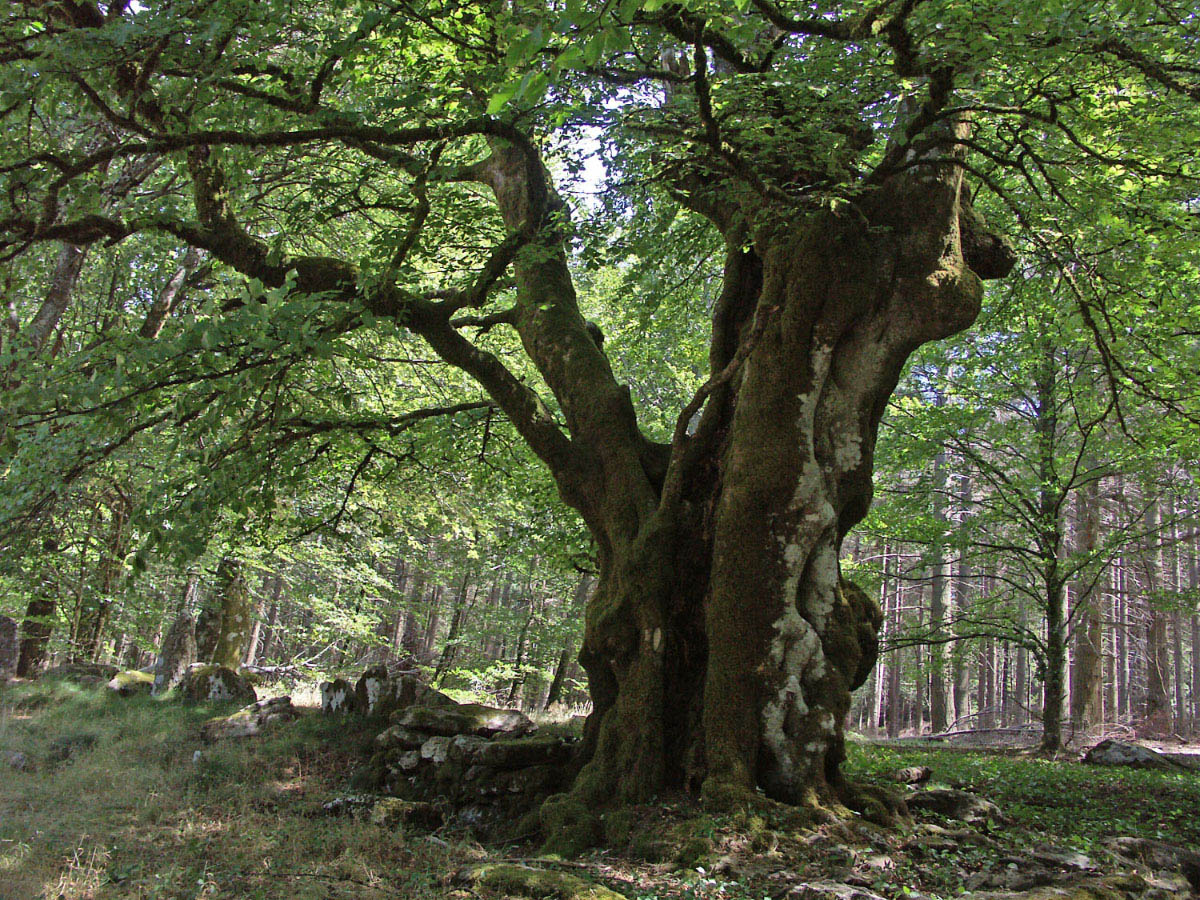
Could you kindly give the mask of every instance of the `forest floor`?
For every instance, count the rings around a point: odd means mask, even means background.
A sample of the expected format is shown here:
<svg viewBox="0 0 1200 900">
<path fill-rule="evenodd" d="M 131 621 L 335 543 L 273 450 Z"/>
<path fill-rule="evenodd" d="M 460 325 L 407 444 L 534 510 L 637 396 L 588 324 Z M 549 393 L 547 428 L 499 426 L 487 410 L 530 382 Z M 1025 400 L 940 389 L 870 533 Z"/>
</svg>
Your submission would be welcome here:
<svg viewBox="0 0 1200 900">
<path fill-rule="evenodd" d="M 848 769 L 852 779 L 881 784 L 900 766 L 932 767 L 934 783 L 971 790 L 999 805 L 1001 815 L 970 828 L 927 813 L 914 824 L 884 832 L 856 819 L 852 835 L 840 826 L 799 832 L 771 814 L 708 817 L 680 800 L 645 809 L 627 845 L 569 861 L 537 859 L 534 847 L 483 847 L 450 827 L 433 833 L 382 827 L 362 819 L 323 815 L 322 803 L 347 793 L 347 783 L 378 728 L 310 713 L 263 736 L 203 744 L 199 724 L 219 710 L 135 697 L 122 699 L 100 689 L 60 682 L 0 686 L 0 900 L 144 898 L 465 898 L 516 895 L 500 889 L 459 884 L 453 874 L 486 863 L 517 863 L 570 877 L 539 889 L 546 896 L 649 900 L 761 900 L 785 897 L 800 882 L 834 880 L 889 898 L 958 896 L 966 888 L 987 887 L 992 874 L 1012 870 L 1031 847 L 1078 851 L 1106 866 L 1105 840 L 1118 836 L 1146 837 L 1200 848 L 1200 776 L 1106 769 L 988 752 L 851 745 Z M 614 890 L 617 894 L 565 892 L 571 877 Z"/>
</svg>

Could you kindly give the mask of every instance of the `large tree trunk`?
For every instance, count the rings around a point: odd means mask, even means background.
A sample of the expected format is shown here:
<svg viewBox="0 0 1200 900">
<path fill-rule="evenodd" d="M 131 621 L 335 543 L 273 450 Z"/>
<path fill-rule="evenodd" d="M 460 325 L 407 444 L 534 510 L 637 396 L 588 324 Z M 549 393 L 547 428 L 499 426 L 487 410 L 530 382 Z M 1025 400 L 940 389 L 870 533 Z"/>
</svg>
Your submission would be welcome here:
<svg viewBox="0 0 1200 900">
<path fill-rule="evenodd" d="M 28 604 L 21 627 L 20 648 L 15 674 L 20 677 L 28 677 L 36 674 L 45 662 L 47 656 L 49 639 L 53 630 L 52 623 L 57 611 L 57 601 L 44 595 L 32 599 Z"/>
<path fill-rule="evenodd" d="M 209 594 L 198 617 L 196 627 L 196 639 L 198 659 L 203 662 L 209 662 L 236 670 L 242 664 L 250 634 L 253 611 L 253 599 L 245 578 L 241 561 L 231 557 L 224 557 L 217 568 L 217 588 Z"/>
<path fill-rule="evenodd" d="M 758 788 L 777 800 L 835 811 L 843 803 L 866 804 L 842 779 L 843 727 L 852 689 L 863 683 L 875 662 L 879 607 L 838 571 L 842 539 L 868 510 L 877 426 L 905 359 L 917 345 L 967 326 L 979 310 L 980 281 L 962 262 L 956 228 L 913 239 L 913 215 L 956 217 L 957 180 L 922 179 L 921 195 L 898 196 L 870 217 L 876 229 L 854 219 L 822 214 L 800 227 L 772 232 L 730 242 L 725 293 L 717 304 L 715 327 L 719 335 L 733 309 L 742 311 L 730 335 L 747 356 L 739 378 L 713 393 L 691 441 L 694 448 L 711 439 L 715 452 L 676 486 L 669 468 L 659 497 L 652 488 L 610 493 L 599 511 L 600 582 L 588 614 L 583 654 L 596 706 L 585 737 L 592 758 L 577 778 L 572 797 L 582 807 L 619 801 L 644 802 L 665 788 L 700 788 L 705 798 L 721 805 L 753 799 Z M 567 800 L 549 803 L 542 820 L 552 827 L 569 817 Z M 714 340 L 714 372 L 734 355 Z"/>
</svg>

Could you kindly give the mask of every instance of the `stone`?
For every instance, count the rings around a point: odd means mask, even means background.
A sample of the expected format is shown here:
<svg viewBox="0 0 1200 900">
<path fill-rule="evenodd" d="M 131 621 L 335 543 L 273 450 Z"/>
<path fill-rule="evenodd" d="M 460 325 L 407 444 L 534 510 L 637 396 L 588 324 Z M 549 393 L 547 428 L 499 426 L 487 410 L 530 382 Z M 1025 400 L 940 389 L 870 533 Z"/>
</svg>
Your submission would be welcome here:
<svg viewBox="0 0 1200 900">
<path fill-rule="evenodd" d="M 1106 848 L 1120 856 L 1145 865 L 1157 871 L 1177 872 L 1187 880 L 1195 892 L 1200 893 L 1200 851 L 1156 840 L 1130 837 L 1119 837 L 1105 842 Z"/>
<path fill-rule="evenodd" d="M 477 750 L 473 756 L 473 762 L 477 765 L 506 770 L 556 763 L 564 763 L 570 759 L 574 749 L 574 744 L 554 738 L 544 737 L 523 737 L 510 740 L 488 742 Z"/>
<path fill-rule="evenodd" d="M 353 713 L 358 710 L 358 703 L 354 688 L 348 681 L 342 678 L 338 678 L 330 682 L 323 682 L 320 686 L 322 712 L 327 715 L 346 714 Z"/>
<path fill-rule="evenodd" d="M 791 900 L 884 900 L 879 895 L 862 887 L 844 883 L 831 881 L 814 881 L 801 883 L 792 886 L 785 896 Z"/>
<path fill-rule="evenodd" d="M 494 708 L 478 704 L 462 704 L 449 708 L 422 706 L 412 707 L 401 712 L 395 720 L 397 724 L 432 734 L 450 736 L 462 734 L 471 734 L 486 737 L 502 734 L 525 735 L 537 728 L 530 719 L 518 711 Z"/>
<path fill-rule="evenodd" d="M 322 804 L 322 810 L 325 815 L 336 817 L 348 815 L 357 815 L 369 811 L 379 798 L 374 795 L 350 795 L 350 796 L 335 798 Z"/>
<path fill-rule="evenodd" d="M 953 789 L 929 789 L 914 793 L 906 798 L 908 809 L 913 812 L 926 811 L 971 824 L 985 824 L 990 819 L 1001 819 L 1000 810 L 994 803 L 965 791 Z"/>
<path fill-rule="evenodd" d="M 7 616 L 0 616 L 0 682 L 15 675 L 19 655 L 18 624 L 16 620 Z"/>
<path fill-rule="evenodd" d="M 119 673 L 106 683 L 106 689 L 121 697 L 126 697 L 138 694 L 149 694 L 154 684 L 154 675 L 147 672 L 132 670 Z"/>
<path fill-rule="evenodd" d="M 1169 900 L 1184 900 L 1187 894 L 1156 885 L 1149 880 L 1135 875 L 1089 876 L 1076 874 L 1048 884 L 1027 888 L 991 891 L 970 890 L 959 896 L 958 900 Z"/>
<path fill-rule="evenodd" d="M 273 725 L 292 721 L 298 717 L 298 713 L 293 706 L 290 697 L 282 696 L 258 701 L 228 716 L 214 718 L 204 723 L 201 728 L 201 736 L 209 741 L 258 735 Z"/>
<path fill-rule="evenodd" d="M 428 738 L 428 734 L 400 725 L 392 725 L 374 738 L 377 746 L 383 749 L 397 748 L 407 750 L 417 750 Z"/>
<path fill-rule="evenodd" d="M 1181 771 L 1185 767 L 1152 749 L 1132 742 L 1115 739 L 1105 739 L 1088 750 L 1083 757 L 1083 762 L 1094 765 L 1121 766 L 1168 771 Z"/>
<path fill-rule="evenodd" d="M 393 682 L 385 665 L 380 664 L 366 669 L 355 684 L 355 691 L 358 707 L 365 715 L 383 715 L 390 712 L 388 701 L 394 697 Z"/>
<path fill-rule="evenodd" d="M 226 667 L 207 664 L 199 664 L 189 667 L 181 684 L 182 697 L 187 702 L 221 702 L 235 700 L 257 702 L 257 695 L 254 688 L 244 676 Z"/>
<path fill-rule="evenodd" d="M 1092 859 L 1080 851 L 1044 845 L 1029 851 L 1030 858 L 1045 866 L 1072 871 L 1084 872 L 1097 870 L 1097 866 Z"/>
<path fill-rule="evenodd" d="M 427 760 L 436 765 L 442 765 L 449 758 L 453 744 L 453 737 L 448 735 L 437 735 L 427 739 L 421 746 L 420 751 L 422 759 Z"/>
<path fill-rule="evenodd" d="M 395 827 L 399 825 L 414 825 L 425 828 L 434 829 L 439 828 L 443 823 L 443 817 L 439 808 L 434 803 L 389 797 L 378 800 L 370 809 L 370 820 L 373 824 L 383 827 Z"/>
<path fill-rule="evenodd" d="M 923 783 L 929 780 L 932 775 L 932 769 L 927 766 L 910 766 L 892 772 L 888 777 L 893 781 L 905 784 L 914 784 Z"/>
<path fill-rule="evenodd" d="M 24 752 L 18 751 L 6 751 L 4 755 L 7 766 L 12 769 L 19 772 L 27 772 L 32 771 L 33 767 L 32 762 Z"/>
</svg>

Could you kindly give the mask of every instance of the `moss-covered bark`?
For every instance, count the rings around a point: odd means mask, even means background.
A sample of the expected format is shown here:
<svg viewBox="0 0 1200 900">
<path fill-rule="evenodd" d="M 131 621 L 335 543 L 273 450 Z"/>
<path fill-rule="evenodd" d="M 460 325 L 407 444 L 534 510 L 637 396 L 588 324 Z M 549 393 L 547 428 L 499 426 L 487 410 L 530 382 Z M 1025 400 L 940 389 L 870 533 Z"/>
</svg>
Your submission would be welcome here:
<svg viewBox="0 0 1200 900">
<path fill-rule="evenodd" d="M 819 210 L 788 224 L 769 217 L 749 222 L 725 211 L 711 217 L 730 229 L 726 288 L 714 312 L 713 372 L 734 371 L 716 382 L 691 433 L 678 432 L 664 471 L 655 470 L 613 431 L 598 445 L 622 477 L 574 493 L 600 547 L 601 581 L 588 610 L 583 653 L 596 707 L 587 727 L 583 765 L 570 793 L 547 802 L 541 817 L 551 850 L 570 851 L 599 837 L 598 811 L 613 804 L 643 802 L 668 790 L 688 790 L 721 807 L 756 801 L 762 795 L 833 816 L 851 806 L 886 819 L 896 810 L 890 800 L 846 785 L 838 770 L 844 756 L 843 724 L 853 690 L 865 680 L 875 660 L 880 614 L 875 602 L 840 574 L 841 540 L 868 510 L 877 425 L 905 361 L 914 348 L 967 326 L 978 312 L 983 287 L 967 256 L 986 275 L 1002 274 L 1012 262 L 1007 249 L 981 234 L 981 221 L 962 197 L 960 175 L 953 169 L 931 168 L 864 200 L 852 215 Z"/>
<path fill-rule="evenodd" d="M 243 661 L 251 632 L 253 615 L 253 599 L 244 576 L 242 563 L 234 557 L 224 557 L 218 567 L 216 588 L 206 600 L 197 618 L 195 632 L 197 657 L 200 661 L 213 663 L 236 671 Z"/>
</svg>

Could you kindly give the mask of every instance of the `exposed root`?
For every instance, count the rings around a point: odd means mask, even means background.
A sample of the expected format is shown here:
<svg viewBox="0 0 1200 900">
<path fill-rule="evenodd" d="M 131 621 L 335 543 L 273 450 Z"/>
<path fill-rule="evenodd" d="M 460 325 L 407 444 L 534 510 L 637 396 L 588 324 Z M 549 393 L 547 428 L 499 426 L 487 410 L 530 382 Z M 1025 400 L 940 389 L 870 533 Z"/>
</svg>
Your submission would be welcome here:
<svg viewBox="0 0 1200 900">
<path fill-rule="evenodd" d="M 845 783 L 840 792 L 842 801 L 846 806 L 862 815 L 867 821 L 886 828 L 890 828 L 910 821 L 909 813 L 904 800 L 900 794 L 887 787 L 864 784 Z"/>
</svg>

